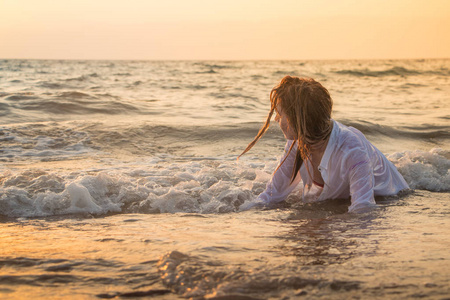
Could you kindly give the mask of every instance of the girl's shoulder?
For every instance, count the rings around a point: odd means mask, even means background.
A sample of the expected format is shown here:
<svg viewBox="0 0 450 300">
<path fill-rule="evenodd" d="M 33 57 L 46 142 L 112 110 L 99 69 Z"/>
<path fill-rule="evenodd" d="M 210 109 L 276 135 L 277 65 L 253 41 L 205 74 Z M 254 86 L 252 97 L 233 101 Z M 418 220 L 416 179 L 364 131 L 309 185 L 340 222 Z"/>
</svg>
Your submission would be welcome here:
<svg viewBox="0 0 450 300">
<path fill-rule="evenodd" d="M 346 153 L 355 151 L 359 152 L 360 151 L 365 151 L 370 143 L 361 131 L 351 126 L 347 126 L 340 123 L 336 122 L 338 126 L 337 138 L 336 139 L 337 149 Z"/>
</svg>

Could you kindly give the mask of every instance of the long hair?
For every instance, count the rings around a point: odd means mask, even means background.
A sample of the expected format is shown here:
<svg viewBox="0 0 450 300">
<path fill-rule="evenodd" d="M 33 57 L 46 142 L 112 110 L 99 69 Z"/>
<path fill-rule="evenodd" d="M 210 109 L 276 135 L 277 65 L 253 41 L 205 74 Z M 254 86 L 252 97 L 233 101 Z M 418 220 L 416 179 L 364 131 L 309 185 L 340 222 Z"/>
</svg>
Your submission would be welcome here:
<svg viewBox="0 0 450 300">
<path fill-rule="evenodd" d="M 332 99 L 327 89 L 318 82 L 311 78 L 302 78 L 286 76 L 271 90 L 270 95 L 271 108 L 265 122 L 254 139 L 242 153 L 239 157 L 249 151 L 268 130 L 273 113 L 278 111 L 281 108 L 286 115 L 289 127 L 292 128 L 295 134 L 295 141 L 298 145 L 291 180 L 294 180 L 303 162 L 310 159 L 311 152 L 311 148 L 327 139 L 331 133 L 332 125 L 331 119 L 332 105 Z M 295 143 L 292 144 L 284 159 L 275 171 L 282 165 L 292 150 Z"/>
</svg>

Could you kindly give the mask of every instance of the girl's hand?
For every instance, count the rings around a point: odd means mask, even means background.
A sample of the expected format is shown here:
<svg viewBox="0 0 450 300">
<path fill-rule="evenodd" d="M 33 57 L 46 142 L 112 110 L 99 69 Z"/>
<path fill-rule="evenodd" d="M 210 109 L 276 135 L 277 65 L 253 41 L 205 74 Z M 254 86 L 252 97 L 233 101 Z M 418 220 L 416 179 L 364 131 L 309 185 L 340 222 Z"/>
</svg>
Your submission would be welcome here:
<svg viewBox="0 0 450 300">
<path fill-rule="evenodd" d="M 244 211 L 258 208 L 258 209 L 267 207 L 268 205 L 267 203 L 262 200 L 257 198 L 258 199 L 252 200 L 248 200 L 243 203 L 239 208 L 239 211 Z"/>
</svg>

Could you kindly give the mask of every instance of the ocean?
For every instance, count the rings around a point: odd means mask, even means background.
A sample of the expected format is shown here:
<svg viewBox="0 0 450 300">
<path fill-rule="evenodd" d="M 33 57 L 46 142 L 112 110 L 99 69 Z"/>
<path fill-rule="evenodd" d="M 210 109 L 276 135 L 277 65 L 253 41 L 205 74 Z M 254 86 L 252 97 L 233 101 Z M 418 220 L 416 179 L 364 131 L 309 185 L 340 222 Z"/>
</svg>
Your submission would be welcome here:
<svg viewBox="0 0 450 300">
<path fill-rule="evenodd" d="M 272 61 L 87 61 L 65 60 L 0 60 L 0 299 L 142 299 L 388 299 L 450 299 L 450 59 L 418 60 Z M 286 75 L 313 77 L 329 89 L 334 103 L 333 119 L 358 129 L 393 162 L 410 186 L 412 191 L 397 196 L 377 198 L 378 207 L 370 213 L 347 214 L 348 199 L 311 203 L 302 203 L 300 187 L 281 204 L 272 208 L 239 209 L 245 203 L 251 203 L 264 189 L 282 154 L 285 140 L 275 121 L 269 131 L 249 153 L 237 160 L 238 156 L 257 133 L 268 113 L 270 90 Z"/>
</svg>

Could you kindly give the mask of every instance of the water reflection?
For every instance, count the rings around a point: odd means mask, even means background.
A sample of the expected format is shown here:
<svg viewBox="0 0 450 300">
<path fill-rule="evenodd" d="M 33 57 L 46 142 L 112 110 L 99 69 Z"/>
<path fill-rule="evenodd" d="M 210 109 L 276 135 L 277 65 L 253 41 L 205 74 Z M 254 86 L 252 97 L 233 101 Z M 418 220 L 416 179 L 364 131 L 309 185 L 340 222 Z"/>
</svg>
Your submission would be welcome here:
<svg viewBox="0 0 450 300">
<path fill-rule="evenodd" d="M 285 234 L 278 237 L 284 241 L 276 248 L 285 256 L 294 256 L 299 264 L 303 266 L 341 264 L 351 259 L 356 256 L 366 255 L 372 253 L 376 250 L 373 246 L 368 248 L 367 244 L 372 242 L 364 239 L 369 235 L 370 229 L 374 222 L 378 223 L 378 212 L 374 211 L 370 213 L 362 215 L 350 214 L 346 213 L 349 201 L 345 200 L 339 200 L 337 201 L 327 201 L 322 203 L 306 204 L 299 204 L 284 221 L 290 225 L 290 229 Z"/>
</svg>

